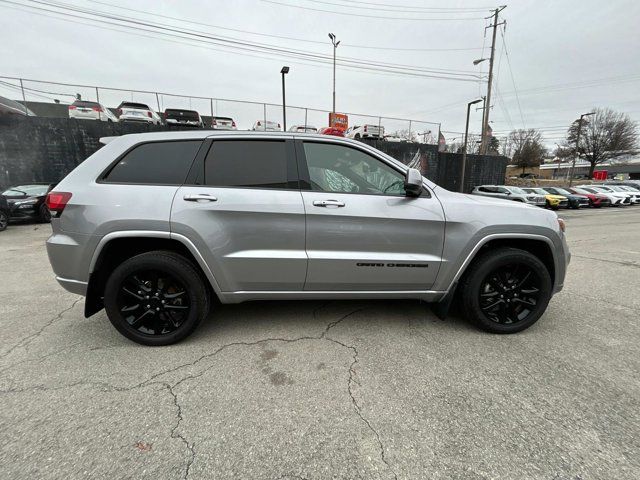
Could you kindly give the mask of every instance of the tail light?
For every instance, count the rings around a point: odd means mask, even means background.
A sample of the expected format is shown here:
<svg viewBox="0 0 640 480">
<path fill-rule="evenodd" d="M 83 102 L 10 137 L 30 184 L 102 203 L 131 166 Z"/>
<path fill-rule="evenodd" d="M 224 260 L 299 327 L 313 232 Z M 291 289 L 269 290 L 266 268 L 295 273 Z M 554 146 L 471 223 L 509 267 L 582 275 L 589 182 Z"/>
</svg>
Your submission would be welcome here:
<svg viewBox="0 0 640 480">
<path fill-rule="evenodd" d="M 212 121 L 212 125 L 215 126 L 217 125 L 217 122 L 214 118 Z"/>
<path fill-rule="evenodd" d="M 69 105 L 68 108 L 70 110 L 76 110 L 77 107 L 74 105 Z"/>
<path fill-rule="evenodd" d="M 103 110 L 101 106 L 93 106 L 92 109 L 93 111 L 102 112 Z"/>
<path fill-rule="evenodd" d="M 236 127 L 236 125 L 235 121 L 232 121 L 232 127 Z"/>
<path fill-rule="evenodd" d="M 151 111 L 147 111 L 147 114 L 149 118 L 152 118 L 152 114 Z"/>
<path fill-rule="evenodd" d="M 367 125 L 365 125 L 364 128 L 364 132 L 367 132 L 368 130 Z"/>
<path fill-rule="evenodd" d="M 120 108 L 117 109 L 117 114 L 118 116 L 122 115 L 122 109 Z"/>
<path fill-rule="evenodd" d="M 281 124 L 279 123 L 277 124 L 278 128 L 281 128 Z"/>
<path fill-rule="evenodd" d="M 259 120 L 257 123 L 258 126 L 261 126 L 261 122 Z"/>
<path fill-rule="evenodd" d="M 65 208 L 72 196 L 72 193 L 68 192 L 57 192 L 53 191 L 48 194 L 46 200 L 46 204 L 51 213 L 56 217 L 59 217 Z"/>
</svg>

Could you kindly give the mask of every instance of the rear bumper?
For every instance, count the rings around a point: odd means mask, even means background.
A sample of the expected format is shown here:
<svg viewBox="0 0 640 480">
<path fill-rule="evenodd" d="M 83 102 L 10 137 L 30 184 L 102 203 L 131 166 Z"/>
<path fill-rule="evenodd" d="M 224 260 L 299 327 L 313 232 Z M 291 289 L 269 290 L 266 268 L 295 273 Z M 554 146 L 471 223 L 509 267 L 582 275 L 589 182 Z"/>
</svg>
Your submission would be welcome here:
<svg viewBox="0 0 640 480">
<path fill-rule="evenodd" d="M 45 243 L 50 263 L 57 280 L 64 289 L 76 294 L 85 295 L 89 277 L 89 266 L 94 252 L 102 236 L 73 233 L 69 232 L 56 232 L 55 223 L 60 219 L 52 219 L 54 232 Z"/>
<path fill-rule="evenodd" d="M 56 275 L 57 282 L 66 290 L 72 293 L 79 295 L 86 296 L 87 289 L 88 283 L 76 280 L 63 278 Z"/>
</svg>

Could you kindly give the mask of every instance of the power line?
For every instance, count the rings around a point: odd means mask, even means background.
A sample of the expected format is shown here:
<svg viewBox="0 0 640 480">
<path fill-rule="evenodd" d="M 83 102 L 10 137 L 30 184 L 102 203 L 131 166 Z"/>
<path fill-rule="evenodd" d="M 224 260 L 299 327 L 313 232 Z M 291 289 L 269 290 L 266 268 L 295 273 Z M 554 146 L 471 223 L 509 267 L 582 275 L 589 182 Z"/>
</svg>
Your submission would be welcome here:
<svg viewBox="0 0 640 480">
<path fill-rule="evenodd" d="M 483 17 L 448 18 L 429 18 L 399 17 L 379 16 L 336 11 L 302 6 L 271 0 L 261 0 L 262 2 L 284 6 L 306 10 L 326 13 L 330 13 L 338 15 L 357 17 L 382 19 L 387 20 L 396 20 L 419 21 L 447 21 L 482 20 Z"/>
<path fill-rule="evenodd" d="M 117 23 L 101 20 L 101 22 L 119 27 L 130 28 L 129 23 L 136 25 L 135 29 L 155 34 L 162 34 L 176 37 L 181 39 L 209 43 L 226 48 L 252 52 L 268 53 L 289 58 L 304 59 L 318 63 L 330 63 L 330 56 L 297 50 L 287 49 L 265 44 L 257 44 L 227 37 L 212 36 L 203 32 L 188 30 L 182 30 L 161 24 L 155 24 L 101 12 L 89 11 L 66 4 L 55 2 L 45 2 L 34 0 L 28 0 L 32 3 L 106 19 L 114 20 L 121 23 Z M 466 81 L 476 81 L 478 77 L 474 74 L 442 69 L 433 69 L 403 65 L 375 62 L 349 58 L 343 58 L 338 61 L 341 66 L 368 71 L 376 71 L 407 76 Z M 0 0 L 5 3 L 58 15 L 67 16 L 83 20 L 92 20 L 88 17 L 70 14 L 64 11 L 52 10 L 36 6 L 20 4 L 6 0 Z M 91 25 L 100 28 L 102 25 Z M 152 30 L 140 27 L 150 27 Z"/>
<path fill-rule="evenodd" d="M 520 115 L 523 127 L 526 129 L 526 125 L 523 114 L 516 86 L 515 79 L 513 73 L 508 50 L 506 44 L 505 36 L 504 31 L 506 29 L 505 25 L 501 30 L 501 35 L 503 43 L 505 55 L 506 57 L 515 94 Z"/>
<path fill-rule="evenodd" d="M 308 2 L 333 6 L 337 6 L 343 8 L 362 9 L 362 7 L 357 5 L 355 6 L 350 4 L 358 3 L 367 5 L 367 10 L 380 11 L 388 11 L 400 13 L 435 13 L 439 14 L 446 13 L 459 13 L 464 14 L 484 12 L 489 10 L 475 9 L 470 11 L 460 10 L 454 8 L 438 10 L 427 9 L 430 7 L 416 7 L 385 5 L 363 2 L 359 2 L 337 3 L 324 0 L 305 0 Z M 395 8 L 378 8 L 381 6 L 391 6 Z"/>
<path fill-rule="evenodd" d="M 418 9 L 426 11 L 447 12 L 465 11 L 478 12 L 485 12 L 495 7 L 428 7 L 404 5 L 388 4 L 361 1 L 349 0 L 342 0 L 343 2 L 353 4 L 358 4 L 370 6 L 386 6 L 393 7 L 401 9 L 407 8 L 414 9 Z M 327 2 L 318 1 L 318 3 L 325 3 Z"/>
<path fill-rule="evenodd" d="M 327 42 L 288 36 L 262 33 L 239 29 L 231 28 L 213 24 L 184 19 L 176 17 L 121 6 L 96 0 L 85 0 L 85 1 L 105 6 L 155 17 L 167 19 L 190 24 L 203 26 L 252 35 L 280 39 L 289 40 L 326 46 Z M 364 45 L 345 43 L 341 43 L 341 47 L 345 48 L 364 49 L 370 49 L 392 51 L 421 51 L 425 52 L 454 51 L 472 51 L 479 50 L 479 47 L 457 48 L 408 48 L 388 47 L 372 45 Z"/>
</svg>

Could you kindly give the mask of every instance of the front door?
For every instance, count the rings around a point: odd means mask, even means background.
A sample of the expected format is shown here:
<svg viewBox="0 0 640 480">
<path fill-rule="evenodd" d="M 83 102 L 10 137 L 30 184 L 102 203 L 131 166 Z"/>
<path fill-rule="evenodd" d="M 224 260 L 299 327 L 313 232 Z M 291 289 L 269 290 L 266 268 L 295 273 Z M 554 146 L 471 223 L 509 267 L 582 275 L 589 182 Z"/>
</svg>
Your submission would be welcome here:
<svg viewBox="0 0 640 480">
<path fill-rule="evenodd" d="M 442 258 L 445 220 L 442 208 L 438 200 L 426 190 L 418 198 L 406 197 L 404 190 L 404 174 L 383 160 L 357 147 L 316 140 L 298 143 L 297 154 L 303 189 L 302 194 L 306 215 L 306 249 L 308 257 L 308 270 L 304 289 L 312 291 L 340 290 L 345 291 L 376 291 L 429 290 L 435 281 Z"/>
</svg>

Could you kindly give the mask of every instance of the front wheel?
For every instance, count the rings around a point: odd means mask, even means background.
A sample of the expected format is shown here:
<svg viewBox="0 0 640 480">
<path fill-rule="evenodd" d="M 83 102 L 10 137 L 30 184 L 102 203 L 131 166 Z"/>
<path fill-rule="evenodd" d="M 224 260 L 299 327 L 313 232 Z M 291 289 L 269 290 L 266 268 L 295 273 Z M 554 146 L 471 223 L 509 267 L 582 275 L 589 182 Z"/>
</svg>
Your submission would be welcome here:
<svg viewBox="0 0 640 480">
<path fill-rule="evenodd" d="M 104 294 L 104 304 L 109 319 L 116 329 L 127 338 L 143 345 L 160 346 L 172 344 L 182 340 L 192 333 L 209 312 L 209 295 L 201 275 L 193 264 L 181 255 L 165 251 L 155 251 L 138 255 L 125 261 L 116 268 L 107 281 Z"/>
<path fill-rule="evenodd" d="M 552 283 L 550 275 L 544 264 L 534 255 L 526 251 L 513 248 L 500 248 L 483 254 L 476 259 L 465 275 L 461 283 L 462 309 L 465 317 L 484 330 L 494 333 L 516 333 L 533 325 L 545 311 L 552 295 Z"/>
</svg>

